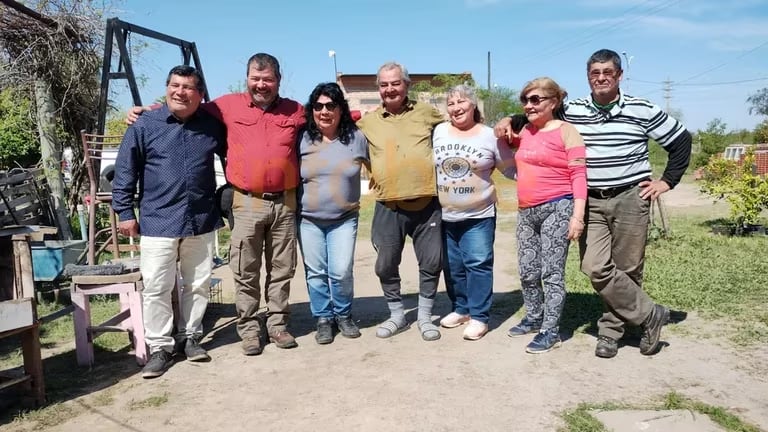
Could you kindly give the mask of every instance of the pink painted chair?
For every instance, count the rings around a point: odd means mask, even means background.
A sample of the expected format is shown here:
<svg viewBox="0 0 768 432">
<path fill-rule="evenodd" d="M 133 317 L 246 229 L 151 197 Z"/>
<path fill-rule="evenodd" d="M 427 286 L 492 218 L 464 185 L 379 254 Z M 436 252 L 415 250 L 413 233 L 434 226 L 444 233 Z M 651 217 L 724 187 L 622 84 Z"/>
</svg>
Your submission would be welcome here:
<svg viewBox="0 0 768 432">
<path fill-rule="evenodd" d="M 143 287 L 139 270 L 119 275 L 101 275 L 73 276 L 71 297 L 74 308 L 74 319 L 77 363 L 82 366 L 92 366 L 94 362 L 93 340 L 100 334 L 106 332 L 123 331 L 128 332 L 138 365 L 144 365 L 147 360 L 147 349 L 144 334 L 141 291 Z M 120 309 L 119 313 L 101 324 L 94 326 L 91 322 L 89 296 L 100 294 L 118 294 L 120 301 Z"/>
</svg>

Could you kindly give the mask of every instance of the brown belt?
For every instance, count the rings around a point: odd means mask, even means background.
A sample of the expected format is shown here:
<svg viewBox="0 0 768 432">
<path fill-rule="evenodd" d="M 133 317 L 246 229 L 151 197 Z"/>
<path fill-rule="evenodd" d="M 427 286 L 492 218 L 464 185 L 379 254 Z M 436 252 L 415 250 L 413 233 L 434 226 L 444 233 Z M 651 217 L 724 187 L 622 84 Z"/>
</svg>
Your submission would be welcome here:
<svg viewBox="0 0 768 432">
<path fill-rule="evenodd" d="M 256 198 L 270 201 L 274 201 L 284 197 L 286 191 L 274 192 L 270 192 L 256 193 L 244 190 L 237 187 L 233 186 L 233 189 L 241 193 L 241 194 Z"/>
</svg>

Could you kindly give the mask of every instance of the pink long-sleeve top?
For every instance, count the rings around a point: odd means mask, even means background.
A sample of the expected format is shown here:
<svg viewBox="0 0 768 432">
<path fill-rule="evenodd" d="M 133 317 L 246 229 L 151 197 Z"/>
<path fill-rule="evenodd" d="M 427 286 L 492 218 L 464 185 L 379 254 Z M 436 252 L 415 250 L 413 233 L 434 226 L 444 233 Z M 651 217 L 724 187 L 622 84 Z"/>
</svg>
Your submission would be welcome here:
<svg viewBox="0 0 768 432">
<path fill-rule="evenodd" d="M 572 163 L 578 159 L 585 160 L 585 148 L 578 132 L 568 124 L 564 123 L 559 128 L 545 131 L 538 130 L 529 124 L 521 131 L 519 148 L 515 156 L 517 166 L 518 192 L 519 208 L 532 207 L 566 197 L 571 196 L 575 199 L 587 199 L 586 170 L 584 163 Z"/>
</svg>

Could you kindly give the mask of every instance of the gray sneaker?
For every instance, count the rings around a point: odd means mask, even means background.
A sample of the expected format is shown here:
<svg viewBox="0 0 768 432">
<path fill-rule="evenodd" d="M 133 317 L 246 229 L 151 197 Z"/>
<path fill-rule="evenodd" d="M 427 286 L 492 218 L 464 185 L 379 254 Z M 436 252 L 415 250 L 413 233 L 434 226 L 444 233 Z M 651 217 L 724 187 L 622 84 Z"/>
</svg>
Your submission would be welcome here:
<svg viewBox="0 0 768 432">
<path fill-rule="evenodd" d="M 207 354 L 206 350 L 202 348 L 199 344 L 199 337 L 188 337 L 185 344 L 184 349 L 184 353 L 188 361 L 201 362 L 210 361 L 211 357 Z"/>
<path fill-rule="evenodd" d="M 351 317 L 352 316 L 337 316 L 335 319 L 340 332 L 344 337 L 349 338 L 357 338 L 361 336 L 360 330 Z"/>
<path fill-rule="evenodd" d="M 159 377 L 167 371 L 173 363 L 173 359 L 171 354 L 161 349 L 151 354 L 150 358 L 142 370 L 142 377 L 146 379 Z"/>
</svg>

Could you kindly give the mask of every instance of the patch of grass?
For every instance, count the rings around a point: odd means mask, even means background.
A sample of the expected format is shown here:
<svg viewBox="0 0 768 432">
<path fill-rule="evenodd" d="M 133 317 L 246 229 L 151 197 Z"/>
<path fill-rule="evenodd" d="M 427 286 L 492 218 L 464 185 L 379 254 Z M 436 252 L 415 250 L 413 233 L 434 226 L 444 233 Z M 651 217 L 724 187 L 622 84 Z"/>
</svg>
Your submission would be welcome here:
<svg viewBox="0 0 768 432">
<path fill-rule="evenodd" d="M 558 429 L 559 432 L 607 432 L 607 431 L 603 424 L 589 413 L 590 409 L 597 409 L 588 404 L 579 404 L 576 409 L 566 411 L 561 415 L 567 426 Z"/>
<path fill-rule="evenodd" d="M 145 399 L 140 401 L 136 401 L 132 400 L 129 404 L 129 408 L 133 410 L 137 409 L 152 408 L 158 407 L 163 405 L 168 402 L 169 398 L 169 393 L 166 392 L 160 395 L 151 396 Z"/>
<path fill-rule="evenodd" d="M 115 401 L 112 391 L 108 390 L 105 390 L 95 395 L 91 399 L 91 404 L 94 406 L 98 406 L 100 407 L 112 405 Z"/>
<path fill-rule="evenodd" d="M 13 426 L 29 426 L 30 429 L 25 428 L 21 430 L 39 430 L 55 426 L 60 424 L 67 419 L 78 415 L 78 410 L 70 404 L 55 403 L 36 410 L 26 411 L 20 413 L 13 419 Z"/>
<path fill-rule="evenodd" d="M 663 409 L 674 410 L 682 409 L 683 410 L 692 410 L 706 415 L 714 422 L 729 432 L 761 432 L 761 430 L 755 426 L 745 422 L 735 415 L 729 412 L 726 408 L 714 406 L 690 399 L 675 392 L 670 392 L 663 397 Z"/>
<path fill-rule="evenodd" d="M 564 411 L 560 414 L 566 425 L 558 432 L 606 432 L 605 426 L 601 422 L 591 415 L 589 411 L 596 410 L 608 411 L 621 410 L 689 410 L 706 415 L 714 422 L 721 426 L 728 432 L 762 432 L 759 428 L 745 422 L 724 408 L 710 405 L 691 399 L 673 391 L 664 395 L 659 402 L 645 404 L 631 405 L 613 402 L 598 404 L 581 403 L 574 409 Z"/>
</svg>

